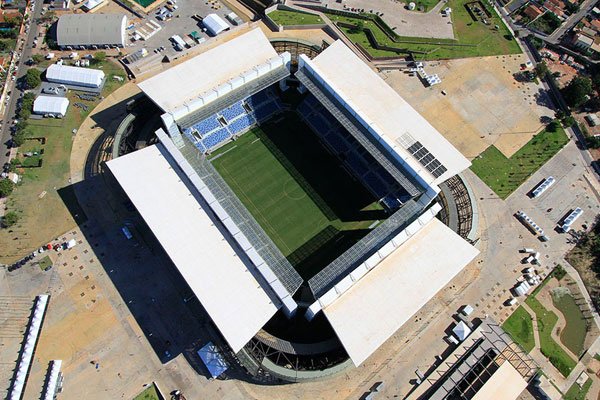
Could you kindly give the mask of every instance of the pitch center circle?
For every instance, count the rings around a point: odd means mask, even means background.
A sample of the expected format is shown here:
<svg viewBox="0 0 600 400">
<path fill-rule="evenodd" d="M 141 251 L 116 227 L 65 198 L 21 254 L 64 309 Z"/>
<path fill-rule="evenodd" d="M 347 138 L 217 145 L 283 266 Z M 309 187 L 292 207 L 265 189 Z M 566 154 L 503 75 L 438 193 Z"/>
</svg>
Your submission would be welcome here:
<svg viewBox="0 0 600 400">
<path fill-rule="evenodd" d="M 299 200 L 305 197 L 306 197 L 306 193 L 304 191 L 296 182 L 293 178 L 289 178 L 284 184 L 284 192 L 287 197 L 293 200 Z"/>
</svg>

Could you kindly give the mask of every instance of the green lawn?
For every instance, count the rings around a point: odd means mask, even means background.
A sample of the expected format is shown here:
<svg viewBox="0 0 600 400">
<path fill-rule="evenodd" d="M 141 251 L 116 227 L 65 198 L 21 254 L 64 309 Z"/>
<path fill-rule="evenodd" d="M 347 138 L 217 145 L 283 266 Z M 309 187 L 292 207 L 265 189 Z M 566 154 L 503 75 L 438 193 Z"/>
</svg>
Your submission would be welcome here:
<svg viewBox="0 0 600 400">
<path fill-rule="evenodd" d="M 322 147 L 314 133 L 292 112 L 285 114 L 285 119 L 275 123 L 269 122 L 245 134 L 240 138 L 215 152 L 211 159 L 214 166 L 269 236 L 305 279 L 309 279 L 325 265 L 369 232 L 371 225 L 378 220 L 387 217 L 373 196 L 350 176 L 340 165 L 339 161 Z"/>
<path fill-rule="evenodd" d="M 584 343 L 587 333 L 587 324 L 582 312 L 571 295 L 566 294 L 561 296 L 553 296 L 553 302 L 555 307 L 561 311 L 566 320 L 566 325 L 560 335 L 561 342 L 571 351 L 578 356 L 581 355 L 584 349 Z"/>
<path fill-rule="evenodd" d="M 510 158 L 505 157 L 493 144 L 472 161 L 471 170 L 482 179 L 500 198 L 505 199 L 525 181 L 560 150 L 569 140 L 561 126 L 554 132 L 542 131 L 536 135 Z"/>
<path fill-rule="evenodd" d="M 436 6 L 441 0 L 418 0 L 414 3 L 416 3 L 416 9 L 420 11 L 420 7 L 423 7 L 425 9 L 422 11 L 426 12 L 430 10 Z"/>
<path fill-rule="evenodd" d="M 38 247 L 73 227 L 74 223 L 69 211 L 65 206 L 65 200 L 61 195 L 60 189 L 69 186 L 70 157 L 73 138 L 72 130 L 79 127 L 85 118 L 101 100 L 99 99 L 93 102 L 81 100 L 76 96 L 76 92 L 70 91 L 67 96 L 71 102 L 64 119 L 43 118 L 39 120 L 29 119 L 25 132 L 26 137 L 31 138 L 46 137 L 42 168 L 26 168 L 16 170 L 23 177 L 22 181 L 8 199 L 8 210 L 20 212 L 21 218 L 13 230 L 27 232 L 28 236 L 18 235 L 18 242 L 13 241 L 14 234 L 5 229 L 0 230 L 0 243 L 11 243 L 10 247 L 0 245 L 0 260 L 9 262 Z M 104 70 L 108 78 L 102 93 L 105 97 L 122 84 L 111 77 L 116 74 L 126 76 L 119 66 L 107 61 L 98 66 Z M 74 102 L 86 103 L 89 107 L 88 112 L 73 106 Z M 27 140 L 24 148 L 38 142 Z"/>
<path fill-rule="evenodd" d="M 527 305 L 535 312 L 539 332 L 541 352 L 545 355 L 554 366 L 560 371 L 563 376 L 567 377 L 575 366 L 577 361 L 572 358 L 552 339 L 551 334 L 554 327 L 558 319 L 556 314 L 544 308 L 540 302 L 534 296 L 529 296 L 526 301 Z"/>
<path fill-rule="evenodd" d="M 492 7 L 488 6 L 493 16 L 490 20 L 490 25 L 474 21 L 465 7 L 467 0 L 449 0 L 447 5 L 453 9 L 451 18 L 453 23 L 455 40 L 402 37 L 396 35 L 392 39 L 372 21 L 366 20 L 363 24 L 372 31 L 379 44 L 401 49 L 400 51 L 393 51 L 375 48 L 371 45 L 365 32 L 361 30 L 341 27 L 344 32 L 352 41 L 361 45 L 367 50 L 372 57 L 387 57 L 402 56 L 412 53 L 415 58 L 421 60 L 430 60 L 475 57 L 521 53 L 520 47 L 500 18 Z M 356 25 L 359 20 L 355 18 L 328 14 L 330 19 Z M 494 29 L 497 24 L 499 29 Z"/>
<path fill-rule="evenodd" d="M 574 383 L 569 389 L 563 398 L 563 400 L 586 400 L 586 396 L 593 383 L 592 379 L 588 379 L 582 387 L 580 388 L 578 384 Z"/>
<path fill-rule="evenodd" d="M 161 400 L 161 397 L 160 397 L 154 384 L 153 384 L 149 386 L 134 398 L 133 400 Z"/>
<path fill-rule="evenodd" d="M 268 15 L 275 23 L 281 26 L 298 25 L 302 25 L 323 24 L 323 20 L 317 15 L 313 14 L 300 12 L 284 10 L 276 10 L 268 14 Z"/>
<path fill-rule="evenodd" d="M 535 346 L 532 318 L 526 310 L 520 305 L 504 323 L 502 327 L 513 339 L 519 345 L 527 352 L 531 352 Z"/>
<path fill-rule="evenodd" d="M 45 257 L 41 259 L 38 263 L 39 268 L 44 271 L 47 268 L 53 265 L 53 264 L 49 256 L 45 256 Z"/>
</svg>

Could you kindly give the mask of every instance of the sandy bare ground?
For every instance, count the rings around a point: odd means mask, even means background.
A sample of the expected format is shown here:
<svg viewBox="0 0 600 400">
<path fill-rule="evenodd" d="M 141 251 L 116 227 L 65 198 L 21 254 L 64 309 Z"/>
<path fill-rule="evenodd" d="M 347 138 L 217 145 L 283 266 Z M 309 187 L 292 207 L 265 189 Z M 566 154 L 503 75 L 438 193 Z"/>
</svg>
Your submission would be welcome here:
<svg viewBox="0 0 600 400">
<path fill-rule="evenodd" d="M 438 74 L 442 79 L 442 83 L 433 87 L 425 88 L 418 78 L 401 71 L 385 72 L 381 74 L 386 81 L 469 159 L 474 158 L 493 143 L 508 158 L 532 138 L 542 127 L 540 117 L 553 115 L 553 111 L 548 107 L 548 101 L 540 86 L 533 83 L 523 83 L 515 81 L 513 74 L 519 71 L 520 65 L 526 61 L 525 55 L 510 55 L 426 63 L 425 69 L 428 74 Z M 448 94 L 443 96 L 442 89 Z"/>
</svg>

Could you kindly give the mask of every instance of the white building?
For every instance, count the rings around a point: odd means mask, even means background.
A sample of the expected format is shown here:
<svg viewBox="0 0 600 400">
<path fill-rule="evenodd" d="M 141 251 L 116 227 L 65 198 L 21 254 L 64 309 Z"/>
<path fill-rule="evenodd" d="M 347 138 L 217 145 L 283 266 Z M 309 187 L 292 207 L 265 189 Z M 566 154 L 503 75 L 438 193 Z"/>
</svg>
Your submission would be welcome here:
<svg viewBox="0 0 600 400">
<path fill-rule="evenodd" d="M 64 97 L 53 96 L 49 96 L 39 95 L 35 100 L 33 106 L 33 113 L 40 115 L 48 115 L 63 118 L 66 114 L 69 103 L 68 99 Z"/>
<path fill-rule="evenodd" d="M 260 29 L 254 29 L 140 83 L 141 90 L 166 113 L 161 116 L 166 127 L 157 131 L 160 143 L 107 162 L 108 168 L 200 301 L 234 352 L 238 352 L 280 308 L 290 316 L 297 308 L 292 296 L 299 285 L 288 293 L 281 270 L 265 261 L 254 238 L 243 235 L 234 213 L 228 214 L 225 203 L 221 204 L 217 193 L 195 168 L 186 138 L 181 131 L 186 125 L 273 85 L 289 76 L 290 53 L 277 54 Z M 318 99 L 329 99 L 328 107 L 337 107 L 339 117 L 351 115 L 345 123 L 365 137 L 381 145 L 367 151 L 382 152 L 395 162 L 386 164 L 411 196 L 411 206 L 404 211 L 411 215 L 389 240 L 387 235 L 367 254 L 340 270 L 328 270 L 331 264 L 308 282 L 315 299 L 304 316 L 309 320 L 322 311 L 354 364 L 359 366 L 476 257 L 479 251 L 434 217 L 442 208 L 433 202 L 440 190 L 438 185 L 469 167 L 470 163 L 428 122 L 341 42 L 337 41 L 312 60 L 301 54 L 296 75 L 302 91 L 309 91 Z M 332 278 L 313 282 L 322 272 Z"/>
<path fill-rule="evenodd" d="M 89 68 L 85 68 L 61 65 L 57 64 L 51 64 L 46 71 L 46 79 L 50 82 L 87 87 L 98 88 L 102 85 L 105 78 L 105 75 L 103 71 Z"/>
<path fill-rule="evenodd" d="M 112 46 L 125 47 L 126 35 L 127 17 L 123 14 L 66 14 L 59 17 L 57 25 L 57 44 L 62 48 L 68 48 Z"/>
<path fill-rule="evenodd" d="M 208 14 L 202 21 L 202 23 L 206 29 L 210 32 L 211 35 L 215 36 L 224 31 L 229 29 L 229 25 L 218 15 L 213 13 L 214 14 Z"/>
</svg>

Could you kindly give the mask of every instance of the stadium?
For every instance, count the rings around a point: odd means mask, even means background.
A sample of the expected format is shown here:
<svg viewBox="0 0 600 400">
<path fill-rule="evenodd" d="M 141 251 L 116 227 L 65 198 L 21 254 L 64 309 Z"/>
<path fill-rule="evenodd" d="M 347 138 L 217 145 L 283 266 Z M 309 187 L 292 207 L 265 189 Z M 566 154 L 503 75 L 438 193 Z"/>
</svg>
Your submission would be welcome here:
<svg viewBox="0 0 600 400">
<path fill-rule="evenodd" d="M 320 379 L 354 365 L 359 366 L 475 258 L 479 251 L 435 217 L 443 207 L 436 201 L 442 184 L 471 165 L 451 144 L 339 40 L 311 59 L 303 54 L 296 57 L 285 51 L 278 54 L 260 29 L 253 28 L 138 84 L 146 96 L 160 108 L 163 127 L 156 131 L 158 143 L 109 161 L 107 168 L 210 317 L 220 336 L 214 339 L 225 356 L 257 378 L 273 377 L 289 381 Z"/>
</svg>

